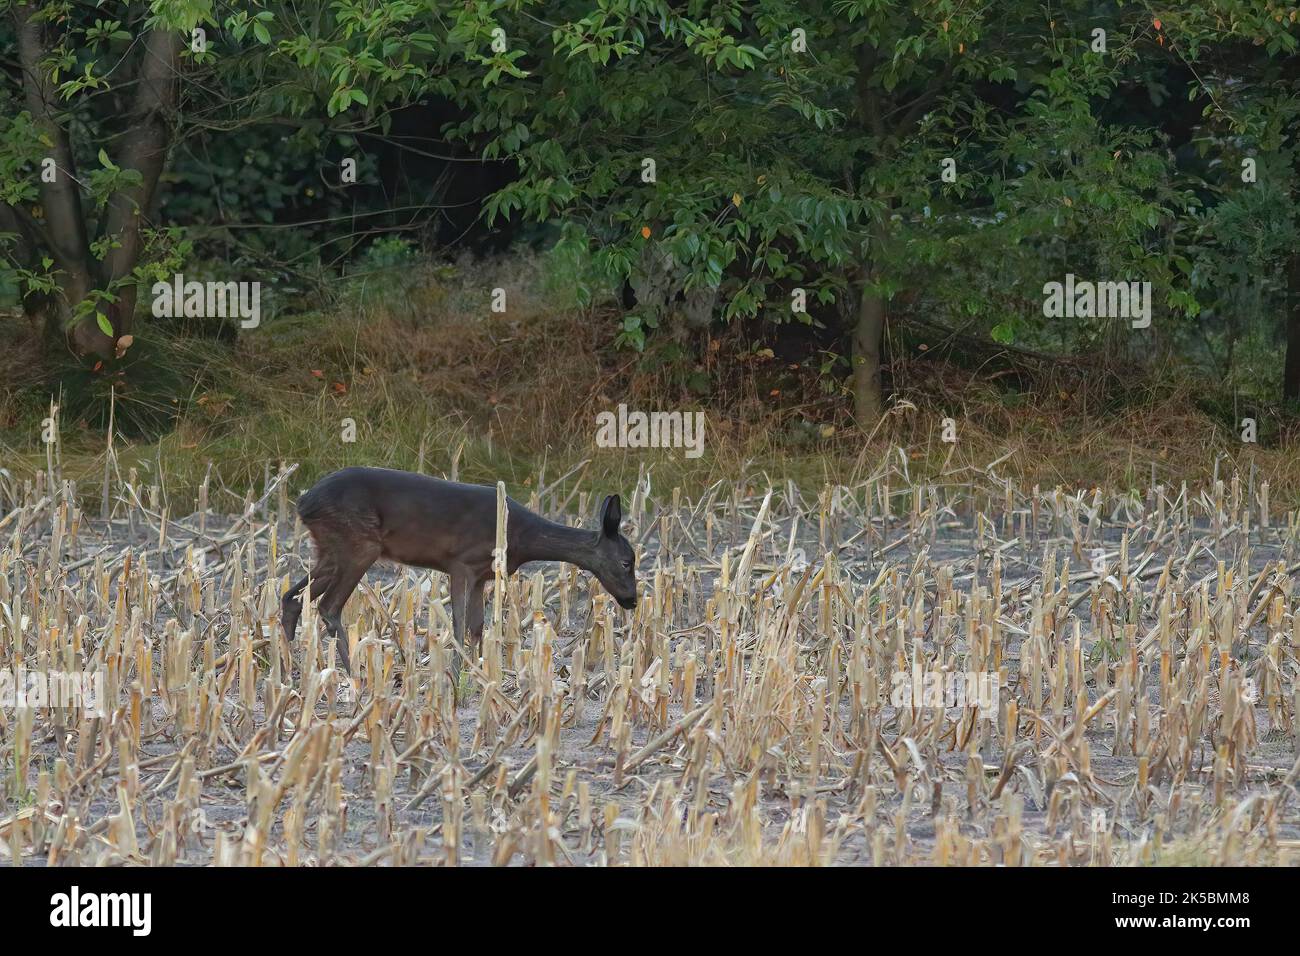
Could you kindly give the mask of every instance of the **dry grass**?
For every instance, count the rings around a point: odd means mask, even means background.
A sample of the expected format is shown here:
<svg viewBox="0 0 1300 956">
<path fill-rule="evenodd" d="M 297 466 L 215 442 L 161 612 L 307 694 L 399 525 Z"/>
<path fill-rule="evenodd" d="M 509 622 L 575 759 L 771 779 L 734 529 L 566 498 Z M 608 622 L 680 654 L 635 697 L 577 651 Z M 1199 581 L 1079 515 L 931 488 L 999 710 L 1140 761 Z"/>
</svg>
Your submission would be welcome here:
<svg viewBox="0 0 1300 956">
<path fill-rule="evenodd" d="M 355 680 L 340 674 L 309 610 L 294 644 L 279 635 L 279 594 L 309 556 L 289 506 L 290 473 L 275 474 L 231 519 L 110 475 L 109 521 L 91 520 L 59 477 L 4 482 L 0 553 L 0 668 L 99 670 L 106 675 L 108 709 L 102 718 L 54 709 L 0 710 L 0 852 L 13 862 L 296 865 L 397 864 L 1012 865 L 1295 864 L 1300 841 L 1297 746 L 1300 514 L 1280 511 L 1263 484 L 1233 473 L 1209 484 L 1084 493 L 1020 486 L 992 468 L 951 470 L 942 482 L 916 481 L 899 454 L 854 480 L 806 497 L 793 484 L 719 483 L 695 497 L 641 475 L 626 511 L 638 547 L 645 599 L 627 616 L 572 568 L 551 566 L 501 585 L 481 652 L 458 689 L 449 685 L 450 626 L 442 576 L 387 570 L 364 585 L 347 607 Z M 892 698 L 894 676 L 917 667 L 928 673 L 997 674 L 997 707 L 907 705 Z M 586 514 L 596 498 L 577 477 L 531 492 L 532 507 L 553 514 Z"/>
<path fill-rule="evenodd" d="M 576 308 L 548 283 L 544 259 L 517 256 L 447 267 L 416 266 L 370 279 L 332 313 L 278 318 L 233 349 L 178 340 L 157 343 L 160 362 L 191 371 L 170 397 L 149 395 L 147 401 L 179 408 L 175 429 L 157 440 L 116 444 L 116 464 L 155 477 L 171 495 L 192 500 L 209 475 L 218 508 L 234 508 L 247 490 L 265 482 L 268 462 L 299 461 L 306 480 L 351 463 L 435 470 L 524 490 L 542 473 L 558 474 L 589 458 L 588 480 L 608 487 L 628 486 L 644 464 L 690 494 L 756 471 L 809 487 L 859 481 L 873 465 L 903 447 L 913 480 L 935 480 L 955 468 L 999 461 L 999 473 L 1025 485 L 1128 489 L 1184 480 L 1200 483 L 1232 470 L 1269 482 L 1278 505 L 1300 506 L 1300 458 L 1286 420 L 1268 409 L 1258 410 L 1261 444 L 1243 444 L 1236 432 L 1201 410 L 1196 400 L 1207 384 L 1169 372 L 1122 387 L 1113 377 L 1094 380 L 1070 370 L 988 366 L 967 369 L 917 353 L 892 355 L 893 412 L 865 432 L 853 426 L 844 394 L 828 393 L 813 364 L 786 361 L 764 352 L 753 328 L 739 323 L 713 338 L 682 343 L 694 357 L 684 365 L 712 383 L 707 395 L 693 393 L 682 381 L 682 362 L 613 349 L 617 318 L 606 310 Z M 595 415 L 621 402 L 642 410 L 704 410 L 707 424 L 705 455 L 694 461 L 674 451 L 630 453 L 594 447 Z M 31 397 L 32 356 L 13 341 L 6 348 L 15 374 L 0 380 L 0 462 L 18 477 L 29 478 L 47 462 L 40 428 L 50 397 Z M 104 431 L 84 427 L 65 399 L 61 419 L 61 473 L 96 488 L 107 464 Z M 131 372 L 119 397 L 118 422 L 147 389 Z M 506 290 L 507 312 L 492 313 L 488 297 L 493 287 Z M 956 425 L 957 444 L 940 441 L 945 417 Z M 356 443 L 341 441 L 341 422 L 356 422 Z"/>
</svg>

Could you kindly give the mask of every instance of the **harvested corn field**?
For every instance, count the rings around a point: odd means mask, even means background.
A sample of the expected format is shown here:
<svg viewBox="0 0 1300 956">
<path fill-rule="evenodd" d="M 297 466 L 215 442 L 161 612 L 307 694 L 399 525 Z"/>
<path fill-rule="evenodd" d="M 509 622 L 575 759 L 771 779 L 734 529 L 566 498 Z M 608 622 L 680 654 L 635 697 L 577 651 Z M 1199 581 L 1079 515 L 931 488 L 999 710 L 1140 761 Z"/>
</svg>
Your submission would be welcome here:
<svg viewBox="0 0 1300 956">
<path fill-rule="evenodd" d="M 99 674 L 97 705 L 0 707 L 0 856 L 15 864 L 384 865 L 992 865 L 1293 864 L 1300 860 L 1297 744 L 1300 515 L 1270 509 L 1267 486 L 1243 475 L 1129 492 L 1017 487 L 988 468 L 935 483 L 910 481 L 901 453 L 864 481 L 811 494 L 755 478 L 690 498 L 643 475 L 625 507 L 627 537 L 636 545 L 642 601 L 630 614 L 571 565 L 530 566 L 493 586 L 482 647 L 453 686 L 451 626 L 443 575 L 377 564 L 345 609 L 354 677 L 343 674 L 310 604 L 293 644 L 279 630 L 280 595 L 310 562 L 310 542 L 293 513 L 294 468 L 281 466 L 229 516 L 200 497 L 181 504 L 132 474 L 86 496 L 48 474 L 0 483 L 0 672 Z M 600 492 L 569 476 L 520 499 L 550 517 L 590 515 Z"/>
</svg>

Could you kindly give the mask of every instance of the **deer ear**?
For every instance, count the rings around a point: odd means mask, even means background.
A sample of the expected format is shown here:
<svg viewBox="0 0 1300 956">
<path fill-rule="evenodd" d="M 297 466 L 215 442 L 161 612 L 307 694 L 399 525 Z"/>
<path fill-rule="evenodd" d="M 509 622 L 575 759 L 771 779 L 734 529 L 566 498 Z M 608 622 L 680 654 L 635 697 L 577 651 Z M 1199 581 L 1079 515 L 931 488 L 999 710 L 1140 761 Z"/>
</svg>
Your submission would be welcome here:
<svg viewBox="0 0 1300 956">
<path fill-rule="evenodd" d="M 607 537 L 613 538 L 618 536 L 622 518 L 621 504 L 620 497 L 616 494 L 608 496 L 604 501 L 600 513 L 600 523 L 603 534 Z"/>
</svg>

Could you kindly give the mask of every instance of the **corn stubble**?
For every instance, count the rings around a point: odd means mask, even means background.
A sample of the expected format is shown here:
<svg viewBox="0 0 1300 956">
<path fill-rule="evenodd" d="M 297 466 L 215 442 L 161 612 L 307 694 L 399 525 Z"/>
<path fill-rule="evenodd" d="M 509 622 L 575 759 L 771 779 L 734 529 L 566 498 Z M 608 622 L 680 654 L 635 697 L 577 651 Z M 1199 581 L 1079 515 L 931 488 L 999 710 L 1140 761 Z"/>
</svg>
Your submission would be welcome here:
<svg viewBox="0 0 1300 956">
<path fill-rule="evenodd" d="M 413 865 L 1075 865 L 1295 863 L 1300 842 L 1297 778 L 1297 514 L 1269 514 L 1268 489 L 1239 478 L 1120 494 L 1016 487 L 991 476 L 943 485 L 913 483 L 893 464 L 854 486 L 826 487 L 810 504 L 794 486 L 716 485 L 694 502 L 676 489 L 659 498 L 643 474 L 628 509 L 645 598 L 628 616 L 574 568 L 551 566 L 497 579 L 484 640 L 453 687 L 451 629 L 442 577 L 389 569 L 362 585 L 347 608 L 355 678 L 343 675 L 310 607 L 293 645 L 280 636 L 279 595 L 307 559 L 308 541 L 293 519 L 283 465 L 229 517 L 211 511 L 209 481 L 183 518 L 161 489 L 105 473 L 100 519 L 87 517 L 52 459 L 46 472 L 0 487 L 0 668 L 104 672 L 107 705 L 102 717 L 54 708 L 0 709 L 0 858 L 14 864 Z M 997 674 L 997 710 L 892 705 L 893 674 L 912 671 Z M 594 489 L 547 487 L 529 503 L 542 511 L 587 514 Z"/>
</svg>

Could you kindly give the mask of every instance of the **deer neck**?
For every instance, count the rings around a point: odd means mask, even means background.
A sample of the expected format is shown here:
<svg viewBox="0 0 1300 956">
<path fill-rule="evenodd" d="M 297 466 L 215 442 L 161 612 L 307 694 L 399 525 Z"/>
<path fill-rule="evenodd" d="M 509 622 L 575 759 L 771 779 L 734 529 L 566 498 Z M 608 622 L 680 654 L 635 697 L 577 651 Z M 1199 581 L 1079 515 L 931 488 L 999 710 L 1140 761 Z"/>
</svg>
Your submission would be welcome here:
<svg viewBox="0 0 1300 956">
<path fill-rule="evenodd" d="M 533 517 L 510 543 L 508 559 L 511 566 L 534 561 L 559 561 L 573 564 L 584 570 L 589 570 L 594 552 L 594 537 L 591 532 L 553 522 L 538 516 Z"/>
</svg>

